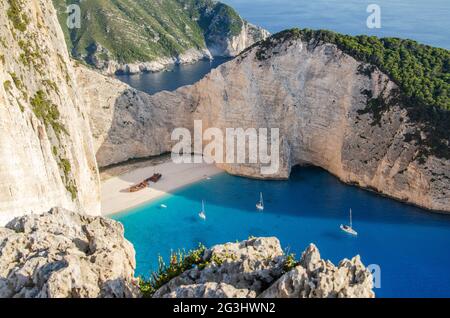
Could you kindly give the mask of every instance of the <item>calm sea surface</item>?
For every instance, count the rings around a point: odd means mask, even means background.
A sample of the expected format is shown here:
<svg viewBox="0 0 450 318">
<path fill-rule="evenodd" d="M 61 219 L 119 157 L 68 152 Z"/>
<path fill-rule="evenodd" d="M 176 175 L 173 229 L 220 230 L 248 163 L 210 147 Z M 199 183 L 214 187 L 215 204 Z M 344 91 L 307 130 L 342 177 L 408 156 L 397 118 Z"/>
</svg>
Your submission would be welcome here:
<svg viewBox="0 0 450 318">
<path fill-rule="evenodd" d="M 350 35 L 366 34 L 381 37 L 397 37 L 414 39 L 422 43 L 450 49 L 450 1 L 445 0 L 319 0 L 221 0 L 232 6 L 245 18 L 252 23 L 263 27 L 273 33 L 286 29 L 294 27 L 317 29 L 327 29 Z M 369 29 L 366 25 L 366 20 L 369 15 L 366 11 L 368 4 L 378 4 L 381 9 L 381 29 Z"/>
<path fill-rule="evenodd" d="M 204 60 L 192 64 L 180 65 L 176 65 L 165 71 L 153 73 L 146 73 L 131 75 L 116 75 L 116 78 L 126 83 L 132 87 L 141 91 L 143 91 L 149 94 L 154 94 L 164 90 L 173 91 L 182 86 L 194 84 L 201 79 L 214 68 L 229 60 L 228 58 L 216 58 L 212 61 Z"/>
</svg>

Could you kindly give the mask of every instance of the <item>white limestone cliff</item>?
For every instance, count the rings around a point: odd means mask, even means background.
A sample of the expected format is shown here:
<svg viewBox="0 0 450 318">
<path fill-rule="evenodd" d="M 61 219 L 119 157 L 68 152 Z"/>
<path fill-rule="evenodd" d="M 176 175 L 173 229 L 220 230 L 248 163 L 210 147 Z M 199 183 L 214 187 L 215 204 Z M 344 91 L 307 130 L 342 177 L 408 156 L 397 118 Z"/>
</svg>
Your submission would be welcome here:
<svg viewBox="0 0 450 318">
<path fill-rule="evenodd" d="M 97 72 L 79 65 L 75 68 L 79 85 L 83 88 L 83 93 L 88 109 L 97 161 L 100 168 L 113 164 L 123 162 L 129 159 L 156 156 L 171 151 L 172 145 L 171 134 L 175 127 L 192 127 L 191 116 L 191 107 L 185 103 L 185 99 L 177 94 L 165 92 L 166 100 L 155 100 L 149 95 L 134 89 L 116 79 L 104 76 Z"/>
<path fill-rule="evenodd" d="M 263 40 L 269 37 L 270 33 L 266 30 L 249 23 L 242 19 L 242 27 L 240 32 L 238 35 L 229 37 L 214 37 L 207 39 L 208 45 L 208 49 L 211 53 L 212 56 L 229 57 L 234 57 L 238 55 L 243 51 L 252 45 L 261 40 Z"/>
<path fill-rule="evenodd" d="M 93 148 L 87 113 L 78 88 L 62 33 L 51 1 L 1 1 L 0 6 L 0 183 L 0 225 L 13 218 L 25 214 L 45 212 L 56 205 L 77 211 L 85 210 L 93 214 L 100 214 L 98 171 Z"/>
<path fill-rule="evenodd" d="M 388 98 L 397 87 L 387 76 L 375 68 L 369 76 L 360 70 L 368 67 L 331 44 L 306 43 L 301 40 L 287 40 L 275 43 L 271 49 L 259 56 L 260 45 L 255 46 L 235 59 L 214 70 L 195 85 L 183 87 L 174 92 L 161 92 L 152 96 L 136 91 L 117 82 L 110 82 L 121 94 L 110 95 L 111 86 L 103 86 L 100 77 L 84 76 L 85 82 L 94 77 L 97 84 L 82 85 L 95 108 L 90 113 L 91 118 L 106 117 L 108 122 L 101 123 L 96 119 L 92 121 L 97 145 L 96 150 L 100 166 L 105 166 L 132 158 L 150 156 L 171 150 L 170 134 L 173 127 L 184 127 L 192 130 L 194 120 L 203 120 L 203 130 L 211 127 L 224 128 L 279 128 L 281 140 L 280 171 L 272 176 L 261 175 L 260 165 L 242 164 L 221 164 L 220 167 L 233 174 L 258 178 L 288 178 L 293 165 L 314 165 L 327 170 L 344 182 L 357 185 L 412 204 L 434 210 L 450 212 L 450 160 L 429 154 L 424 163 L 417 159 L 419 144 L 407 139 L 408 135 L 420 131 L 420 127 L 412 120 L 403 106 L 396 103 L 382 114 L 378 124 L 374 124 L 374 115 L 367 111 L 367 96 L 364 92 L 370 91 L 373 97 Z"/>
</svg>

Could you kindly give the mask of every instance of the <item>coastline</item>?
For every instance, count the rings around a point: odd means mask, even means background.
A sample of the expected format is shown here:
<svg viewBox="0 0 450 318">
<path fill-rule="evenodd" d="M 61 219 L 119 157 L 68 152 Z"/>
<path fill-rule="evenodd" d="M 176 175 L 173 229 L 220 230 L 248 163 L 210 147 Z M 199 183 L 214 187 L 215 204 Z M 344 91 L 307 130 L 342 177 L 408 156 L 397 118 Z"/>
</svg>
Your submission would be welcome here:
<svg viewBox="0 0 450 318">
<path fill-rule="evenodd" d="M 118 175 L 107 178 L 102 178 L 101 193 L 101 212 L 102 216 L 108 216 L 117 214 L 152 201 L 172 192 L 177 189 L 215 175 L 224 172 L 213 165 L 203 163 L 199 164 L 193 163 L 174 164 L 169 158 L 155 164 L 151 161 L 145 165 L 134 169 L 126 170 Z M 152 183 L 150 187 L 134 193 L 127 192 L 126 189 L 153 175 L 155 173 L 161 173 L 164 177 L 156 184 Z"/>
</svg>

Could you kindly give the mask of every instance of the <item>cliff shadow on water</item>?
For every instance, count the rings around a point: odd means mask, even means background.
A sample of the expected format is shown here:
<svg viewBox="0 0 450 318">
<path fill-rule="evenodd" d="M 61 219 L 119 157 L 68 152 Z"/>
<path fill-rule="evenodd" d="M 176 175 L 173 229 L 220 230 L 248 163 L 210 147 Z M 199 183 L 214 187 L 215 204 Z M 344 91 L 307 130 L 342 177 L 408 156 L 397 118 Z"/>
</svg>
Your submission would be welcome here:
<svg viewBox="0 0 450 318">
<path fill-rule="evenodd" d="M 398 93 L 398 85 L 379 69 L 359 61 L 341 50 L 337 45 L 327 43 L 305 42 L 300 31 L 291 31 L 279 35 L 246 51 L 238 58 L 222 66 L 194 85 L 180 88 L 174 92 L 163 91 L 152 96 L 123 86 L 109 111 L 111 122 L 104 127 L 104 138 L 97 138 L 102 144 L 96 156 L 101 167 L 135 158 L 143 158 L 171 151 L 171 134 L 174 128 L 182 127 L 192 130 L 193 119 L 202 119 L 205 127 L 279 127 L 284 138 L 282 149 L 282 176 L 287 176 L 292 164 L 306 162 L 324 168 L 342 181 L 379 192 L 402 201 L 437 210 L 448 211 L 448 144 L 448 113 L 416 105 Z M 240 175 L 255 176 L 255 170 L 242 166 L 224 166 L 225 170 Z M 355 205 L 350 202 L 337 208 L 343 213 Z M 258 196 L 260 190 L 254 189 L 248 196 Z M 327 190 L 313 194 L 317 197 L 327 195 Z M 324 209 L 333 209 L 332 201 L 323 200 L 329 203 Z"/>
<path fill-rule="evenodd" d="M 209 206 L 217 206 L 227 209 L 237 209 L 251 213 L 255 211 L 254 207 L 259 198 L 259 193 L 263 192 L 267 209 L 266 213 L 274 213 L 280 217 L 301 216 L 313 218 L 317 217 L 338 219 L 343 222 L 348 218 L 348 211 L 352 207 L 359 221 L 393 224 L 412 223 L 426 225 L 429 221 L 440 223 L 435 226 L 448 227 L 449 216 L 436 214 L 404 202 L 386 197 L 370 187 L 362 188 L 355 183 L 345 184 L 333 175 L 319 167 L 294 166 L 289 181 L 262 181 L 224 174 L 214 177 L 210 180 L 204 180 L 173 192 L 169 197 L 182 198 L 195 206 L 205 200 Z M 99 162 L 115 163 L 103 165 L 107 170 L 114 166 L 128 165 L 151 159 L 161 164 L 161 153 L 167 161 L 167 153 L 170 153 L 172 142 L 169 137 L 175 127 L 191 127 L 191 106 L 182 90 L 175 93 L 163 92 L 151 96 L 127 87 L 116 99 L 112 110 L 109 130 L 97 152 Z M 143 177 L 137 174 L 124 174 L 120 178 L 128 183 L 140 183 Z M 167 189 L 159 184 L 151 184 L 154 190 L 167 192 Z M 156 206 L 158 200 L 147 206 Z M 187 116 L 177 116 L 183 113 Z M 193 213 L 190 218 L 196 218 Z"/>
<path fill-rule="evenodd" d="M 259 193 L 263 192 L 265 208 L 264 214 L 275 215 L 276 218 L 282 218 L 335 219 L 337 224 L 348 222 L 348 211 L 353 209 L 355 223 L 398 224 L 412 224 L 426 227 L 430 225 L 446 228 L 450 225 L 450 216 L 439 213 L 431 213 L 427 210 L 389 198 L 373 191 L 343 183 L 336 177 L 321 168 L 313 166 L 294 166 L 289 180 L 261 180 L 231 175 L 226 172 L 167 193 L 166 196 L 121 213 L 116 216 L 120 217 L 130 214 L 159 209 L 160 204 L 175 205 L 176 209 L 185 209 L 185 217 L 188 222 L 197 222 L 197 215 L 195 211 L 200 210 L 201 202 L 205 201 L 207 212 L 216 211 L 230 214 L 243 212 L 249 214 L 255 214 L 255 221 L 258 217 L 255 206 L 259 199 Z M 151 188 L 157 191 L 168 192 L 165 188 L 157 184 L 152 184 Z M 125 175 L 122 179 L 129 182 L 136 182 L 141 180 Z M 267 233 L 260 233 L 255 224 L 252 235 L 267 235 Z"/>
</svg>

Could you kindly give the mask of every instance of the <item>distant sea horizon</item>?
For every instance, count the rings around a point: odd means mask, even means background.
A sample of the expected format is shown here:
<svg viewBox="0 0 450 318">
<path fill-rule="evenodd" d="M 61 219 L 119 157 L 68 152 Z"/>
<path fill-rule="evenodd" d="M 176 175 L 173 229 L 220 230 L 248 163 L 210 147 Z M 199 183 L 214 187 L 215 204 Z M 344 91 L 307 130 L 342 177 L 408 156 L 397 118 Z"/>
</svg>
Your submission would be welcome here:
<svg viewBox="0 0 450 318">
<path fill-rule="evenodd" d="M 273 0 L 220 0 L 233 7 L 240 15 L 251 23 L 264 28 L 273 33 L 292 28 L 326 29 L 344 34 L 355 35 L 373 35 L 379 37 L 397 37 L 415 40 L 423 44 L 450 49 L 450 40 L 449 36 L 450 24 L 450 1 L 446 0 L 389 0 Z M 381 9 L 381 29 L 369 29 L 366 24 L 367 17 L 371 14 L 366 11 L 368 4 L 378 4 Z"/>
</svg>

